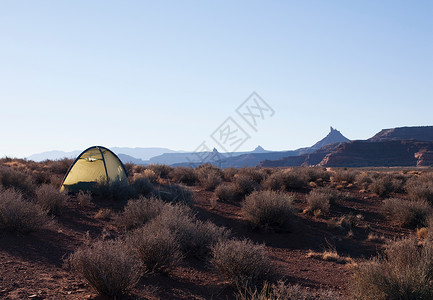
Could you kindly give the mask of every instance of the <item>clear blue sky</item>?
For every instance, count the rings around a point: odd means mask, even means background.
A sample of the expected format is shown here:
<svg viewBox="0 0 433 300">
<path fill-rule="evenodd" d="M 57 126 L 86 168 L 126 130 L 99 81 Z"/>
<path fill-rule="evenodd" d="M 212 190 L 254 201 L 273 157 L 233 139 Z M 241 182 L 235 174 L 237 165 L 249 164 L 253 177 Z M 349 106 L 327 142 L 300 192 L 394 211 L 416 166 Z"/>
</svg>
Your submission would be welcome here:
<svg viewBox="0 0 433 300">
<path fill-rule="evenodd" d="M 209 135 L 229 116 L 236 118 L 235 108 L 254 91 L 258 92 L 275 111 L 275 115 L 263 121 L 256 132 L 249 131 L 251 137 L 240 150 L 250 150 L 260 143 L 265 149 L 280 150 L 310 146 L 329 132 L 329 126 L 334 126 L 350 139 L 366 139 L 383 128 L 411 125 L 433 125 L 433 1 L 205 1 L 12 1 L 0 1 L 0 155 L 20 157 L 48 150 L 80 150 L 92 145 L 139 147 L 166 147 L 178 150 L 193 150 L 206 139 L 213 148 Z"/>
</svg>

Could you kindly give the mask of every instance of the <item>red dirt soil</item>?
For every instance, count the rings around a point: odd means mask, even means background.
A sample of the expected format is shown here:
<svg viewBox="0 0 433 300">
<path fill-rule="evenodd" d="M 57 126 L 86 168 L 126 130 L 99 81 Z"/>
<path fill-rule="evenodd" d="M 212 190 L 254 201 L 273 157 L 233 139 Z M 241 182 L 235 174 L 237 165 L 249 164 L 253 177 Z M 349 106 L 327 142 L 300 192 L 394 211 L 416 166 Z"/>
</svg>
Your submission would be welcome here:
<svg viewBox="0 0 433 300">
<path fill-rule="evenodd" d="M 351 275 L 350 268 L 347 264 L 306 257 L 310 250 L 320 251 L 334 247 L 341 256 L 350 256 L 354 261 L 376 255 L 381 248 L 382 243 L 369 241 L 367 237 L 370 232 L 392 238 L 411 232 L 394 226 L 384 219 L 381 206 L 382 200 L 372 194 L 362 193 L 355 187 L 347 187 L 342 190 L 350 193 L 351 198 L 340 205 L 332 208 L 330 213 L 321 218 L 301 213 L 305 206 L 305 191 L 297 193 L 295 204 L 300 211 L 289 232 L 276 232 L 264 229 L 252 230 L 251 226 L 242 218 L 239 203 L 225 203 L 212 201 L 215 197 L 214 193 L 206 191 L 199 187 L 193 187 L 194 195 L 193 207 L 197 210 L 199 219 L 208 219 L 219 225 L 225 226 L 231 229 L 234 237 L 248 238 L 258 243 L 265 243 L 270 255 L 283 279 L 292 284 L 300 284 L 311 289 L 328 288 L 339 291 L 341 295 L 346 296 Z M 112 218 L 103 219 L 95 218 L 96 213 L 103 207 L 108 207 L 115 212 L 121 210 L 121 205 L 113 203 L 103 203 L 95 201 L 85 208 L 80 207 L 74 198 L 70 200 L 60 216 L 54 218 L 47 228 L 35 233 L 24 235 L 0 233 L 0 299 L 105 299 L 96 294 L 85 281 L 70 271 L 64 261 L 70 253 L 93 238 L 118 236 Z M 187 259 L 169 275 L 153 274 L 144 276 L 132 293 L 124 299 L 234 299 L 234 290 L 225 283 L 207 262 L 191 259 Z M 338 217 L 348 214 L 362 216 L 350 236 L 347 230 L 330 227 L 326 221 L 333 217 Z"/>
</svg>

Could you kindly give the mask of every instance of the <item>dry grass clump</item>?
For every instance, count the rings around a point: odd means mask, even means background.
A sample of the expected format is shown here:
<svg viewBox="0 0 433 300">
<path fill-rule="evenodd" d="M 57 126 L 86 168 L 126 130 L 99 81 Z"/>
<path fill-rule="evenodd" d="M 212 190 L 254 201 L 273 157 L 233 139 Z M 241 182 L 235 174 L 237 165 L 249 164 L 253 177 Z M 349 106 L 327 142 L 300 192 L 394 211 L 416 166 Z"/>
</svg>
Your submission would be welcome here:
<svg viewBox="0 0 433 300">
<path fill-rule="evenodd" d="M 130 198 L 135 196 L 135 188 L 126 181 L 118 181 L 110 182 L 106 181 L 102 181 L 97 183 L 95 187 L 94 192 L 95 197 L 101 200 L 106 201 L 125 201 Z"/>
<path fill-rule="evenodd" d="M 98 241 L 89 246 L 77 249 L 69 258 L 68 260 L 73 270 L 85 279 L 96 292 L 101 295 L 105 295 L 114 297 L 119 296 L 131 290 L 137 283 L 141 274 L 141 264 L 130 252 L 128 248 L 124 242 L 119 240 L 115 241 Z"/>
<path fill-rule="evenodd" d="M 430 205 L 424 201 L 414 201 L 402 199 L 395 198 L 385 199 L 383 205 L 386 213 L 392 221 L 401 226 L 411 228 L 423 226 L 427 225 L 428 219 L 432 212 L 432 209 Z"/>
<path fill-rule="evenodd" d="M 67 194 L 60 191 L 52 185 L 44 184 L 37 188 L 35 192 L 36 196 L 36 202 L 48 213 L 56 215 L 60 214 L 66 202 L 69 198 Z"/>
<path fill-rule="evenodd" d="M 215 195 L 217 196 L 219 200 L 224 201 L 231 202 L 236 201 L 237 197 L 238 198 L 236 186 L 232 183 L 228 184 L 221 184 L 215 188 Z"/>
<path fill-rule="evenodd" d="M 16 170 L 8 167 L 0 166 L 0 185 L 7 189 L 12 188 L 16 189 L 27 195 L 33 194 L 35 187 L 31 177 L 25 173 Z"/>
<path fill-rule="evenodd" d="M 169 174 L 170 179 L 178 183 L 182 183 L 190 186 L 195 185 L 198 180 L 197 174 L 193 168 L 183 167 L 175 167 Z"/>
<path fill-rule="evenodd" d="M 304 168 L 300 167 L 298 168 L 293 168 L 283 171 L 282 171 L 284 182 L 284 188 L 287 190 L 297 190 L 302 189 L 308 186 L 309 180 L 308 176 L 305 171 Z"/>
<path fill-rule="evenodd" d="M 135 175 L 131 186 L 134 191 L 136 196 L 148 196 L 153 190 L 154 189 L 150 179 L 143 174 L 141 173 Z"/>
<path fill-rule="evenodd" d="M 77 193 L 76 197 L 78 204 L 82 207 L 86 207 L 90 205 L 92 199 L 92 195 L 91 192 L 87 191 L 85 192 L 81 190 Z"/>
<path fill-rule="evenodd" d="M 52 173 L 57 174 L 64 176 L 67 172 L 74 161 L 73 159 L 67 158 L 62 158 L 64 159 L 54 160 L 47 160 L 43 162 L 48 168 Z"/>
<path fill-rule="evenodd" d="M 205 164 L 198 167 L 197 166 L 196 172 L 200 183 L 206 190 L 211 191 L 215 190 L 215 189 L 222 181 L 223 172 L 221 169 L 214 166 L 210 164 Z"/>
<path fill-rule="evenodd" d="M 433 177 L 426 174 L 424 174 L 419 177 L 415 177 L 408 180 L 405 187 L 410 199 L 415 200 L 422 201 L 426 201 L 431 204 L 433 204 Z"/>
<path fill-rule="evenodd" d="M 360 171 L 348 169 L 334 169 L 334 173 L 332 176 L 334 181 L 349 183 L 353 183 Z"/>
<path fill-rule="evenodd" d="M 174 168 L 170 166 L 166 165 L 158 164 L 151 164 L 146 167 L 146 168 L 151 170 L 154 171 L 157 176 L 161 178 L 168 179 L 169 177 L 170 172 L 174 170 Z"/>
<path fill-rule="evenodd" d="M 153 195 L 158 198 L 164 201 L 164 202 L 173 203 L 179 203 L 187 205 L 190 205 L 192 201 L 193 193 L 188 189 L 182 186 L 174 184 L 169 184 L 167 185 L 162 185 L 157 189 L 153 191 Z"/>
<path fill-rule="evenodd" d="M 339 255 L 335 248 L 331 248 L 333 249 L 326 250 L 322 252 L 318 252 L 310 250 L 307 254 L 306 258 L 312 258 L 321 259 L 327 261 L 332 261 L 338 263 L 344 264 L 348 263 L 352 263 L 352 259 L 350 257 L 346 257 Z"/>
<path fill-rule="evenodd" d="M 319 211 L 322 213 L 326 213 L 329 211 L 331 204 L 338 203 L 342 196 L 336 191 L 331 189 L 324 188 L 322 189 L 315 189 L 311 191 L 306 197 L 307 205 L 307 212 L 312 212 Z"/>
<path fill-rule="evenodd" d="M 246 197 L 242 204 L 242 212 L 247 220 L 256 226 L 263 226 L 275 228 L 287 228 L 294 217 L 294 209 L 292 204 L 294 197 L 290 195 L 279 192 L 271 191 L 256 191 Z"/>
<path fill-rule="evenodd" d="M 305 171 L 308 178 L 308 181 L 318 181 L 329 180 L 330 178 L 330 174 L 325 168 L 317 167 L 305 167 Z"/>
<path fill-rule="evenodd" d="M 181 205 L 170 205 L 165 207 L 157 217 L 152 220 L 153 226 L 167 228 L 175 237 L 183 254 L 187 256 L 193 256 L 197 258 L 203 258 L 208 255 L 212 246 L 218 241 L 227 239 L 230 233 L 228 230 L 223 227 L 219 227 L 210 222 L 204 222 L 197 220 L 192 210 L 185 206 Z"/>
<path fill-rule="evenodd" d="M 24 200 L 21 192 L 13 189 L 4 190 L 0 189 L 0 230 L 15 232 L 27 233 L 37 231 L 47 225 L 49 221 L 45 211 L 38 205 Z"/>
<path fill-rule="evenodd" d="M 433 299 L 433 246 L 432 242 L 427 242 L 420 246 L 415 238 L 409 238 L 401 240 L 388 242 L 383 255 L 378 258 L 372 259 L 355 267 L 350 291 L 354 299 L 379 299 Z"/>
<path fill-rule="evenodd" d="M 241 200 L 246 196 L 250 194 L 259 187 L 259 184 L 253 179 L 250 176 L 246 175 L 240 175 L 238 174 L 234 179 L 234 183 L 236 191 L 236 195 L 239 201 L 240 200 Z"/>
<path fill-rule="evenodd" d="M 271 284 L 266 281 L 261 289 L 256 288 L 239 288 L 235 299 L 244 300 L 313 300 L 319 299 L 323 300 L 334 300 L 343 299 L 338 292 L 328 289 L 324 289 L 314 290 L 304 287 L 298 284 L 293 285 L 288 284 L 282 281 L 277 281 L 279 282 Z"/>
<path fill-rule="evenodd" d="M 116 217 L 116 222 L 119 226 L 128 230 L 134 229 L 142 226 L 160 214 L 165 204 L 162 200 L 153 198 L 148 199 L 148 198 L 141 196 L 139 199 L 129 200 L 122 213 Z"/>
<path fill-rule="evenodd" d="M 226 181 L 233 181 L 234 177 L 238 172 L 238 169 L 237 169 L 233 167 L 230 167 L 223 170 L 223 176 Z"/>
<path fill-rule="evenodd" d="M 182 259 L 182 254 L 175 234 L 166 227 L 162 226 L 158 226 L 161 224 L 151 222 L 142 227 L 135 230 L 129 234 L 126 241 L 130 247 L 143 264 L 146 269 L 150 271 L 169 272 L 174 267 L 180 263 Z"/>
<path fill-rule="evenodd" d="M 268 175 L 266 171 L 267 170 L 262 169 L 250 168 L 243 168 L 238 170 L 238 176 L 244 176 L 248 177 L 252 180 L 257 184 L 261 184 L 261 183 Z"/>
<path fill-rule="evenodd" d="M 225 240 L 219 242 L 212 247 L 212 257 L 211 262 L 223 277 L 225 280 L 229 281 L 232 286 L 243 287 L 249 287 L 257 284 L 261 284 L 266 280 L 268 280 L 274 276 L 272 263 L 264 245 L 255 244 L 249 240 Z"/>
<path fill-rule="evenodd" d="M 397 178 L 390 174 L 382 175 L 381 173 L 381 175 L 373 179 L 371 184 L 369 185 L 369 189 L 380 197 L 386 197 L 390 195 L 392 193 L 401 191 L 404 183 L 405 182 L 401 179 Z"/>
</svg>

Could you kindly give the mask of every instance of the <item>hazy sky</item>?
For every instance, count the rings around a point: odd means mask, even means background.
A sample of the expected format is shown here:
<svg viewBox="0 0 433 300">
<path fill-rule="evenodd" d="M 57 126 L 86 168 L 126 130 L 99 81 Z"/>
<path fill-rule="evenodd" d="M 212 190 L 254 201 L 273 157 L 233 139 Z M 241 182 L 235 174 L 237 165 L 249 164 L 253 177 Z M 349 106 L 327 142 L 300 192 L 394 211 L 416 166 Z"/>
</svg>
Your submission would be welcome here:
<svg viewBox="0 0 433 300">
<path fill-rule="evenodd" d="M 337 128 L 349 139 L 366 139 L 383 128 L 412 125 L 433 125 L 433 1 L 301 1 L 71 1 L 6 1 L 0 0 L 0 155 L 21 157 L 48 150 L 80 150 L 92 145 L 136 147 L 166 147 L 177 150 L 194 150 L 205 140 L 210 148 L 216 145 L 209 136 L 230 116 L 251 136 L 239 150 L 250 150 L 260 144 L 266 149 L 281 150 L 310 146 L 329 132 L 329 125 Z M 237 113 L 236 109 L 253 91 L 257 92 L 275 112 L 273 116 L 266 115 L 254 132 Z"/>
</svg>

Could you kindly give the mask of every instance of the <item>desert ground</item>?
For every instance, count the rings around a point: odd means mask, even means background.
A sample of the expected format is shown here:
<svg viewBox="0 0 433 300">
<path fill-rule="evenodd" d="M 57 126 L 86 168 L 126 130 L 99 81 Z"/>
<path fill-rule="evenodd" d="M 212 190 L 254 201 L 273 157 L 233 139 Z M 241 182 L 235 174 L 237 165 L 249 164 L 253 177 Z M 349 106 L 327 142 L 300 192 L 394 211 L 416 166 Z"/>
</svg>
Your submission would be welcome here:
<svg viewBox="0 0 433 300">
<path fill-rule="evenodd" d="M 432 265 L 426 262 L 433 254 L 430 234 L 433 197 L 433 174 L 431 168 L 370 168 L 358 169 L 301 167 L 297 168 L 266 168 L 220 169 L 207 164 L 195 169 L 160 165 L 143 166 L 127 164 L 129 184 L 100 183 L 92 193 L 84 191 L 77 194 L 66 194 L 58 192 L 62 179 L 72 162 L 68 160 L 37 162 L 5 158 L 0 160 L 0 298 L 5 299 L 432 299 Z"/>
</svg>

